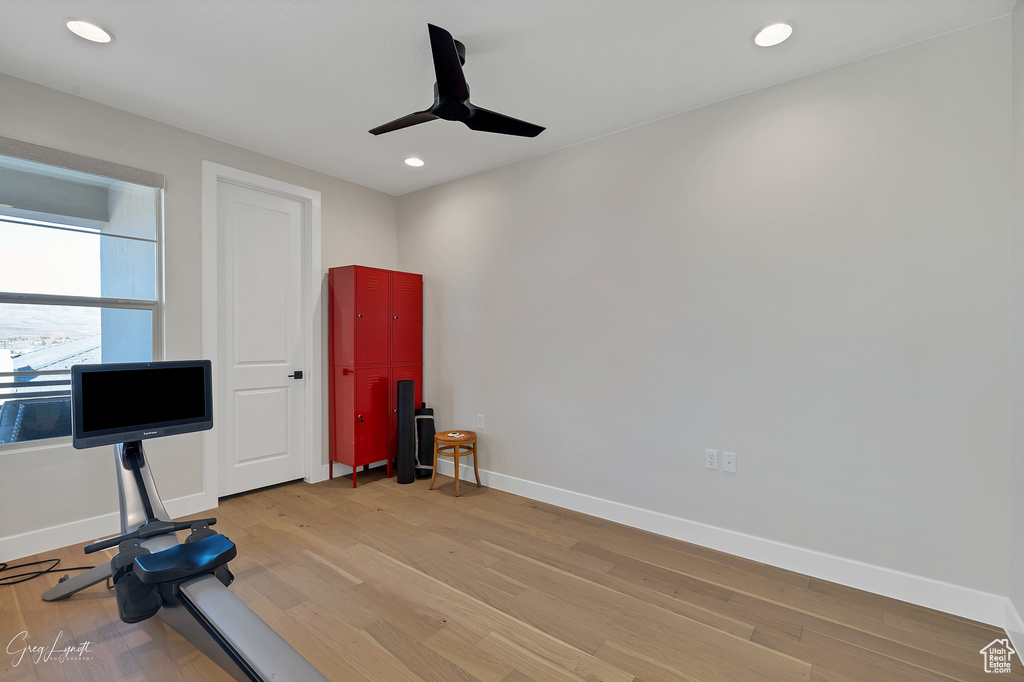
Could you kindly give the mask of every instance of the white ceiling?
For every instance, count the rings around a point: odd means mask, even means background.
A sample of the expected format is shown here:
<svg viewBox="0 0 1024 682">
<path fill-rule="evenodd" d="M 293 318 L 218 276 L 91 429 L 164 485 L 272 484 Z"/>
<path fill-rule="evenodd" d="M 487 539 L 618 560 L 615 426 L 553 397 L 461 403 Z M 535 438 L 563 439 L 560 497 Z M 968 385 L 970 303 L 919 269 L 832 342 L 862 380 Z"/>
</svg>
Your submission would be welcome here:
<svg viewBox="0 0 1024 682">
<path fill-rule="evenodd" d="M 1001 16 L 1012 10 L 1015 0 L 19 0 L 17 0 L 4 0 L 0 34 L 0 71 L 396 195 L 500 166 Z M 432 104 L 434 82 L 426 23 L 442 25 L 467 47 L 465 71 L 474 104 L 548 127 L 533 139 L 473 132 L 460 123 L 436 121 L 376 137 L 368 129 Z M 789 42 L 772 49 L 755 48 L 751 39 L 756 29 L 778 20 L 790 20 L 796 30 Z M 65 17 L 87 19 L 112 31 L 116 41 L 105 46 L 87 43 L 64 28 Z M 416 170 L 401 163 L 410 154 L 423 158 L 427 165 Z"/>
</svg>

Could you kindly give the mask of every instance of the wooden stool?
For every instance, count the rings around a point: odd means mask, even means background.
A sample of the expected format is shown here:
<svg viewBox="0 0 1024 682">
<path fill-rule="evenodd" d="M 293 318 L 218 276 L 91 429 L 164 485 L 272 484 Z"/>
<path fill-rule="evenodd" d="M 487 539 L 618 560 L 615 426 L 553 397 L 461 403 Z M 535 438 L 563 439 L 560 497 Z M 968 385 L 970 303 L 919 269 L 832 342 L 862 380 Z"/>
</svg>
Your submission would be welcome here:
<svg viewBox="0 0 1024 682">
<path fill-rule="evenodd" d="M 455 486 L 456 496 L 459 496 L 460 469 L 459 460 L 461 455 L 467 455 L 471 452 L 473 456 L 474 471 L 476 476 L 477 486 L 481 487 L 477 463 L 476 433 L 472 431 L 458 430 L 460 431 L 446 431 L 434 434 L 434 451 L 433 474 L 429 488 L 433 489 L 436 476 L 439 456 L 453 456 L 455 469 Z"/>
</svg>

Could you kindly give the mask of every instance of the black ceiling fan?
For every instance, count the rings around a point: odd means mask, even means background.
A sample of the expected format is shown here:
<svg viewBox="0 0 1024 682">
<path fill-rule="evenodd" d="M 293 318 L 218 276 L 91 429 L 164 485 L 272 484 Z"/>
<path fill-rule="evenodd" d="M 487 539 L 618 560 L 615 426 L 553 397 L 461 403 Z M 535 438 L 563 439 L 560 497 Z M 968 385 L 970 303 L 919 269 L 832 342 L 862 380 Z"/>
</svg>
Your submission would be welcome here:
<svg viewBox="0 0 1024 682">
<path fill-rule="evenodd" d="M 546 128 L 472 105 L 469 99 L 469 88 L 463 73 L 462 66 L 465 62 L 465 49 L 463 44 L 455 39 L 448 31 L 428 23 L 428 28 L 436 80 L 434 88 L 435 98 L 434 104 L 427 110 L 413 113 L 369 130 L 371 134 L 378 135 L 440 118 L 451 121 L 460 121 L 473 130 L 534 138 Z"/>
</svg>

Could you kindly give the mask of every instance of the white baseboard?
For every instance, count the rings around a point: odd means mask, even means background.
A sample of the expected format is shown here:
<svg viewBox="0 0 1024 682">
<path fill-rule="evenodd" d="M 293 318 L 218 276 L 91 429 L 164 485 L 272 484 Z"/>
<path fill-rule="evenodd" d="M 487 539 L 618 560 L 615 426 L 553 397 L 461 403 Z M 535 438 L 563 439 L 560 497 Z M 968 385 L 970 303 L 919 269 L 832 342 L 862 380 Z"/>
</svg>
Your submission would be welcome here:
<svg viewBox="0 0 1024 682">
<path fill-rule="evenodd" d="M 206 497 L 204 493 L 195 494 L 166 501 L 164 504 L 169 516 L 174 519 L 193 514 L 203 511 L 215 509 L 216 505 L 212 507 L 208 505 Z"/>
<path fill-rule="evenodd" d="M 5 537 L 0 539 L 0 562 L 8 562 L 28 556 L 42 553 L 70 545 L 120 533 L 120 517 L 118 511 L 107 514 Z M 165 508 L 172 519 L 196 513 L 208 509 L 205 493 L 198 493 L 193 495 L 177 498 L 164 502 Z"/>
<path fill-rule="evenodd" d="M 480 477 L 483 485 L 723 552 L 811 576 L 1004 628 L 1020 651 L 1024 651 L 1024 625 L 1008 598 L 927 578 L 704 524 L 669 515 L 480 469 Z M 455 464 L 449 460 L 439 460 L 437 472 L 452 477 Z M 461 464 L 461 479 L 475 482 L 472 466 Z"/>
<path fill-rule="evenodd" d="M 1005 625 L 1003 626 L 1017 652 L 1024 652 L 1024 621 L 1011 600 L 1007 598 L 1006 602 Z"/>
</svg>

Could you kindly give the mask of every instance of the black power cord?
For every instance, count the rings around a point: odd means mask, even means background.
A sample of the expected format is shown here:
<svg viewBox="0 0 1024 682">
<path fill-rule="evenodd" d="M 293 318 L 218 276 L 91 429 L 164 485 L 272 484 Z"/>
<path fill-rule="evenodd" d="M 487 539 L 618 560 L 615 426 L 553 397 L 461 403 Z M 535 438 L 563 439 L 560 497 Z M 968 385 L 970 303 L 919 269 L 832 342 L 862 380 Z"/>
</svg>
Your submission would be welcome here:
<svg viewBox="0 0 1024 682">
<path fill-rule="evenodd" d="M 0 587 L 13 585 L 33 579 L 51 572 L 55 571 L 59 565 L 61 560 L 58 558 L 52 558 L 38 561 L 15 565 L 9 565 L 5 562 L 0 562 L 0 574 L 13 570 L 50 563 L 51 565 L 47 568 L 11 575 L 0 575 Z M 93 566 L 86 566 L 84 567 L 71 567 L 63 570 L 90 570 Z"/>
</svg>

